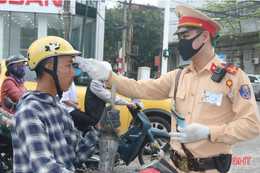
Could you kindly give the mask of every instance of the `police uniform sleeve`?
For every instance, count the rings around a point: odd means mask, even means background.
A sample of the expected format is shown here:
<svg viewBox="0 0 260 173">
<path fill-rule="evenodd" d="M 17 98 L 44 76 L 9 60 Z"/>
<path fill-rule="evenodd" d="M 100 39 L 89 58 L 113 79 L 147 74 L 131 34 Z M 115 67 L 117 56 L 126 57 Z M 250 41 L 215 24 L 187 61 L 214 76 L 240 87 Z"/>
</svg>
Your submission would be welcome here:
<svg viewBox="0 0 260 173">
<path fill-rule="evenodd" d="M 178 70 L 174 70 L 163 75 L 159 78 L 157 79 L 150 79 L 143 81 L 144 80 L 139 80 L 137 81 L 133 79 L 127 78 L 129 77 L 120 76 L 112 72 L 112 76 L 110 80 L 106 81 L 106 85 L 111 87 L 113 82 L 115 82 L 116 86 L 117 93 L 118 93 L 124 96 L 135 99 L 142 99 L 159 100 L 168 99 L 171 91 L 174 88 L 175 78 Z"/>
<path fill-rule="evenodd" d="M 230 112 L 230 116 L 234 116 L 233 120 L 220 126 L 210 126 L 210 140 L 213 142 L 222 142 L 228 144 L 232 144 L 254 138 L 254 137 L 258 136 L 260 132 L 260 128 L 259 113 L 252 86 L 248 77 L 243 71 L 239 69 L 236 74 L 232 75 L 233 85 L 231 91 L 233 95 L 232 112 Z"/>
</svg>

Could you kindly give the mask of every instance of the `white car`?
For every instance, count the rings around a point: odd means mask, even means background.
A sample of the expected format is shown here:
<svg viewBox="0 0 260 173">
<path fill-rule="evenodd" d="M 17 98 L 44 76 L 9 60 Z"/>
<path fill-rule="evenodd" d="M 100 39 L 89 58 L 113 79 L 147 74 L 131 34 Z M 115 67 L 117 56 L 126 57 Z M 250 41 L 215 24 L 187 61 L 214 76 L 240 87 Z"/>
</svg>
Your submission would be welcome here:
<svg viewBox="0 0 260 173">
<path fill-rule="evenodd" d="M 260 75 L 256 74 L 248 74 L 248 76 L 252 85 L 256 99 L 259 98 L 260 98 Z"/>
</svg>

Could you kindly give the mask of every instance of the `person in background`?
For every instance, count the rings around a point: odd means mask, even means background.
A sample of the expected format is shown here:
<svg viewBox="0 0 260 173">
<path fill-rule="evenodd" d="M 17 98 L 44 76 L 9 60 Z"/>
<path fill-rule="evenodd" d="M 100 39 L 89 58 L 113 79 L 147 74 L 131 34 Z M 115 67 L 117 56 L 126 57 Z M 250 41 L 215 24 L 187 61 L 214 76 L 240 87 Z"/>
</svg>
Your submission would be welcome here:
<svg viewBox="0 0 260 173">
<path fill-rule="evenodd" d="M 198 11 L 186 5 L 177 5 L 174 12 L 179 19 L 179 24 L 176 33 L 179 39 L 178 46 L 179 53 L 184 61 L 192 61 L 190 65 L 181 71 L 178 69 L 168 72 L 157 79 L 151 79 L 144 81 L 136 81 L 123 76 L 119 76 L 111 71 L 111 67 L 106 63 L 91 59 L 85 59 L 85 61 L 92 64 L 92 68 L 83 68 L 89 75 L 92 79 L 101 80 L 105 80 L 107 86 L 111 86 L 114 82 L 116 84 L 118 93 L 131 98 L 138 98 L 156 100 L 171 98 L 173 103 L 171 108 L 173 112 L 178 112 L 183 122 L 178 121 L 185 126 L 176 126 L 177 122 L 175 118 L 172 118 L 171 133 L 171 150 L 169 163 L 179 172 L 204 172 L 208 173 L 223 172 L 228 172 L 230 168 L 232 156 L 232 148 L 234 144 L 254 138 L 260 135 L 260 126 L 259 113 L 252 86 L 248 77 L 244 71 L 227 63 L 223 63 L 218 57 L 213 48 L 213 40 L 215 33 L 221 30 L 220 24 Z M 81 66 L 85 66 L 83 62 Z"/>
<path fill-rule="evenodd" d="M 25 86 L 24 85 L 25 80 L 24 78 L 26 67 L 25 65 L 26 61 L 25 57 L 23 55 L 19 54 L 12 54 L 6 58 L 6 66 L 7 70 L 5 74 L 6 77 L 3 82 L 1 88 L 1 101 L 3 109 L 9 112 L 10 113 L 14 114 L 14 110 L 10 111 L 7 107 L 6 109 L 4 97 L 8 97 L 10 98 L 12 102 L 16 103 L 16 102 L 27 90 Z"/>
<path fill-rule="evenodd" d="M 87 159 L 91 157 L 98 148 L 99 140 L 102 130 L 107 127 L 110 119 L 115 129 L 121 125 L 119 113 L 119 109 L 111 112 L 112 106 L 106 108 L 99 122 L 96 126 L 92 126 L 90 130 L 82 137 L 79 131 L 75 129 L 73 121 L 67 110 L 63 107 L 61 103 L 55 99 L 57 93 L 60 99 L 63 92 L 67 91 L 71 85 L 76 74 L 73 68 L 73 57 L 82 54 L 73 48 L 71 44 L 62 38 L 55 36 L 45 36 L 33 42 L 27 52 L 29 69 L 36 72 L 37 80 L 37 86 L 35 91 L 27 91 L 18 101 L 16 105 L 16 110 L 12 120 L 11 130 L 13 149 L 13 172 L 20 173 L 75 173 L 78 167 L 82 165 Z"/>
<path fill-rule="evenodd" d="M 74 82 L 73 81 L 68 91 L 64 92 L 63 91 L 62 99 L 61 97 L 60 101 L 68 111 L 72 117 L 75 126 L 80 128 L 81 129 L 87 126 L 92 126 L 96 125 L 98 121 L 94 121 L 96 120 L 94 119 L 86 113 L 83 112 L 77 102 L 77 92 L 76 87 Z M 77 63 L 73 63 L 73 67 L 77 77 L 81 72 L 81 68 L 80 70 Z M 103 112 L 104 111 L 102 111 L 100 116 L 100 118 Z"/>
<path fill-rule="evenodd" d="M 111 93 L 106 87 L 103 80 L 92 80 L 91 81 L 88 86 L 85 96 L 85 112 L 94 118 L 96 122 L 98 122 L 105 108 L 107 103 L 110 103 L 111 97 Z M 135 104 L 117 96 L 116 95 L 115 101 L 115 105 L 125 105 L 133 109 L 136 109 L 137 107 Z"/>
</svg>

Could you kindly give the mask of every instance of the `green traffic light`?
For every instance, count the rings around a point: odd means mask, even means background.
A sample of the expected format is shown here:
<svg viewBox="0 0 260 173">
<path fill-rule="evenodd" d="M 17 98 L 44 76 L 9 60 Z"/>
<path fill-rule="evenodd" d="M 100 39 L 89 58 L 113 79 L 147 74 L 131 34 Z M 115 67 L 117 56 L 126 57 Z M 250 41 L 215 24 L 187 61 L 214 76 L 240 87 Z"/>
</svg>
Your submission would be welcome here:
<svg viewBox="0 0 260 173">
<path fill-rule="evenodd" d="M 165 50 L 164 57 L 169 57 L 170 55 L 170 50 Z"/>
</svg>

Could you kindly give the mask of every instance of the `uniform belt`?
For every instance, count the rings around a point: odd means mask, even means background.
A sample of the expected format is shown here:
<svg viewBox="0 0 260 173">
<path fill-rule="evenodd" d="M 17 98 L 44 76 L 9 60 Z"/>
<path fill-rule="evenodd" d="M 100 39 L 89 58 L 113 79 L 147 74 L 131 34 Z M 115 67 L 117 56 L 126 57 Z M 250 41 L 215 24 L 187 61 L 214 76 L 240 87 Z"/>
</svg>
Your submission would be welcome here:
<svg viewBox="0 0 260 173">
<path fill-rule="evenodd" d="M 215 158 L 196 158 L 190 159 L 193 161 L 188 161 L 188 158 L 185 156 L 180 156 L 176 151 L 172 150 L 170 152 L 170 157 L 175 166 L 179 169 L 185 172 L 192 171 L 203 171 L 208 170 L 217 169 L 217 164 L 216 166 Z M 199 166 L 193 166 L 197 164 Z"/>
</svg>

